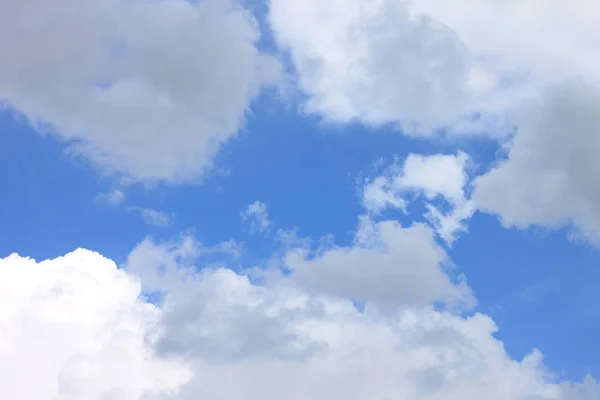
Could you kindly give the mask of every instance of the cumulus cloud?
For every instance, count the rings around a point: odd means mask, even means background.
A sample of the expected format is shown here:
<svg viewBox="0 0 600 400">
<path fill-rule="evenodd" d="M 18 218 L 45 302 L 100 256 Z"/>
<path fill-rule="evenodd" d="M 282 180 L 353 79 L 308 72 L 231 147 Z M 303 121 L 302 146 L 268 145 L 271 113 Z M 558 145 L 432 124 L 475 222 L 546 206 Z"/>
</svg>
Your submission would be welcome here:
<svg viewBox="0 0 600 400">
<path fill-rule="evenodd" d="M 448 256 L 435 240 L 433 231 L 421 223 L 405 228 L 395 221 L 372 222 L 368 217 L 362 217 L 352 247 L 330 246 L 320 250 L 316 256 L 308 258 L 305 250 L 291 251 L 286 255 L 285 265 L 292 271 L 291 279 L 299 283 L 304 288 L 317 293 L 352 299 L 360 303 L 376 305 L 383 309 L 393 309 L 407 305 L 427 305 L 437 301 L 445 301 L 448 305 L 470 308 L 476 303 L 465 282 L 459 279 L 454 283 L 445 267 L 449 267 Z"/>
<path fill-rule="evenodd" d="M 141 0 L 64 0 L 50 3 L 43 0 L 13 1 L 0 2 L 0 53 L 11 55 L 0 60 L 0 101 L 21 113 L 40 131 L 49 132 L 68 143 L 71 153 L 83 155 L 105 172 L 117 173 L 134 180 L 188 181 L 199 177 L 209 169 L 220 144 L 233 136 L 242 127 L 245 113 L 251 101 L 262 88 L 278 79 L 278 62 L 256 49 L 259 33 L 254 17 L 234 0 L 210 0 L 195 2 L 180 0 L 149 1 Z"/>
<path fill-rule="evenodd" d="M 63 257 L 40 262 L 14 254 L 0 261 L 0 295 L 3 305 L 0 310 L 0 374 L 2 378 L 0 398 L 29 400 L 38 399 L 138 399 L 145 393 L 167 393 L 178 388 L 190 378 L 190 372 L 185 364 L 174 359 L 158 358 L 152 348 L 152 340 L 148 335 L 159 318 L 161 310 L 139 299 L 140 285 L 137 279 L 118 269 L 114 262 L 90 251 L 80 249 Z"/>
<path fill-rule="evenodd" d="M 132 254 L 124 271 L 98 254 L 82 249 L 56 259 L 39 262 L 15 255 L 0 260 L 0 294 L 3 306 L 0 312 L 0 370 L 4 378 L 0 390 L 1 398 L 37 399 L 42 398 L 72 399 L 181 400 L 216 397 L 226 399 L 317 399 L 346 398 L 457 400 L 486 398 L 493 400 L 585 400 L 598 397 L 598 383 L 590 377 L 583 383 L 556 382 L 543 365 L 541 353 L 534 351 L 521 361 L 511 359 L 493 335 L 497 328 L 491 319 L 481 313 L 463 317 L 424 306 L 406 305 L 391 313 L 381 313 L 371 307 L 359 312 L 348 298 L 312 294 L 299 287 L 295 291 L 278 283 L 257 286 L 245 276 L 225 268 L 195 265 L 201 245 L 190 237 L 177 242 L 163 244 L 145 240 Z M 144 288 L 161 286 L 166 298 L 159 307 L 143 302 L 139 280 Z"/>
<path fill-rule="evenodd" d="M 268 213 L 268 207 L 266 204 L 259 201 L 256 201 L 251 204 L 241 213 L 241 217 L 243 221 L 249 225 L 250 232 L 251 234 L 258 233 L 262 234 L 268 232 L 272 224 L 269 218 Z"/>
<path fill-rule="evenodd" d="M 472 203 L 465 193 L 469 180 L 467 169 L 470 159 L 465 153 L 459 152 L 455 154 L 438 154 L 426 156 L 417 154 L 409 154 L 402 163 L 393 165 L 387 168 L 382 175 L 369 180 L 363 189 L 362 200 L 364 206 L 370 214 L 377 215 L 387 208 L 396 208 L 404 211 L 409 203 L 411 195 L 422 195 L 427 201 L 426 206 L 428 211 L 425 216 L 435 229 L 437 233 L 446 243 L 450 244 L 455 240 L 458 233 L 467 229 L 464 221 L 470 218 L 474 211 Z M 434 204 L 441 199 L 445 202 L 444 207 Z"/>
<path fill-rule="evenodd" d="M 474 201 L 478 208 L 499 215 L 504 225 L 524 228 L 531 225 L 550 227 L 572 225 L 584 236 L 594 241 L 600 240 L 600 188 L 597 177 L 600 165 L 597 155 L 600 151 L 600 137 L 597 130 L 600 125 L 600 91 L 581 80 L 575 80 L 551 87 L 534 102 L 523 108 L 518 115 L 518 131 L 507 145 L 507 157 L 487 173 L 475 180 Z"/>
<path fill-rule="evenodd" d="M 429 135 L 440 128 L 453 132 L 482 132 L 500 137 L 509 132 L 513 124 L 507 114 L 538 93 L 540 87 L 568 77 L 583 76 L 596 82 L 600 81 L 600 58 L 597 54 L 600 38 L 596 28 L 600 22 L 600 6 L 588 0 L 535 0 L 479 1 L 461 0 L 450 3 L 444 0 L 317 1 L 272 0 L 269 17 L 278 44 L 289 52 L 296 71 L 299 89 L 308 97 L 306 109 L 337 122 L 358 121 L 368 125 L 399 124 L 403 133 Z"/>
<path fill-rule="evenodd" d="M 401 124 L 405 132 L 429 134 L 432 129 L 452 123 L 459 114 L 468 112 L 470 99 L 469 76 L 469 56 L 466 48 L 454 32 L 435 20 L 411 15 L 408 3 L 390 0 L 367 2 L 356 0 L 330 1 L 308 0 L 300 3 L 292 0 L 271 0 L 269 19 L 278 43 L 290 52 L 291 58 L 298 75 L 298 87 L 309 96 L 305 110 L 318 113 L 333 121 L 342 122 L 357 120 L 370 125 L 393 123 Z"/>
<path fill-rule="evenodd" d="M 435 399 L 476 399 L 484 396 L 491 399 L 550 400 L 573 400 L 596 394 L 596 382 L 591 378 L 585 383 L 556 382 L 543 365 L 541 354 L 535 350 L 522 361 L 511 360 L 503 346 L 493 335 L 497 328 L 490 318 L 481 314 L 463 317 L 408 301 L 393 312 L 382 313 L 368 305 L 362 313 L 356 309 L 350 299 L 329 293 L 321 294 L 277 280 L 261 285 L 253 284 L 248 277 L 221 267 L 197 269 L 193 267 L 199 244 L 194 239 L 184 238 L 181 242 L 164 245 L 146 241 L 134 251 L 138 260 L 130 259 L 127 263 L 137 271 L 148 268 L 153 276 L 178 277 L 163 287 L 167 296 L 163 305 L 162 338 L 159 348 L 165 354 L 184 354 L 196 375 L 176 394 L 167 399 L 188 399 L 219 396 L 224 399 L 333 398 L 362 399 L 366 398 Z M 160 261 L 144 263 L 142 259 Z M 348 268 L 359 269 L 355 263 Z"/>
</svg>

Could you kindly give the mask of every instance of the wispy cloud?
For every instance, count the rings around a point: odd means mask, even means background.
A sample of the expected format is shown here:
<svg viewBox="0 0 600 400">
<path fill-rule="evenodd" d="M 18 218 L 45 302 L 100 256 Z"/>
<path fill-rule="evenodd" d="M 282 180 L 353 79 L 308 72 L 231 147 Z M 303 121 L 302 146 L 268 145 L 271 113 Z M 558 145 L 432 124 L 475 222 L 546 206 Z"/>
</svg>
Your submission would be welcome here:
<svg viewBox="0 0 600 400">
<path fill-rule="evenodd" d="M 172 213 L 168 213 L 150 208 L 146 208 L 137 206 L 133 206 L 128 208 L 128 210 L 134 212 L 138 212 L 146 223 L 153 226 L 160 227 L 166 227 L 172 224 L 175 217 Z"/>
<path fill-rule="evenodd" d="M 266 204 L 259 201 L 255 201 L 246 208 L 241 214 L 242 220 L 249 225 L 249 230 L 252 235 L 257 233 L 262 234 L 266 233 L 270 230 L 272 223 L 269 218 L 268 213 L 268 208 Z"/>
<path fill-rule="evenodd" d="M 141 209 L 140 213 L 143 218 L 148 224 L 160 227 L 165 227 L 170 225 L 173 220 L 173 216 L 164 212 L 152 209 Z"/>
<path fill-rule="evenodd" d="M 122 191 L 118 189 L 111 190 L 113 191 L 99 193 L 96 197 L 95 202 L 98 204 L 109 205 L 107 206 L 115 207 L 124 203 L 125 201 L 125 196 Z"/>
</svg>

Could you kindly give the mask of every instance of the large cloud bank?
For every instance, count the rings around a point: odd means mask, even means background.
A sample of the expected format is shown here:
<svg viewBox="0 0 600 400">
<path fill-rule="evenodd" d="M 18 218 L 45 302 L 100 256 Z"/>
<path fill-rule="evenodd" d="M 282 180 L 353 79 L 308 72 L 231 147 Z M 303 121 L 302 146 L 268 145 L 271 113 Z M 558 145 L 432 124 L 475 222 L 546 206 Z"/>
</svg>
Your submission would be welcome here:
<svg viewBox="0 0 600 400">
<path fill-rule="evenodd" d="M 28 400 L 47 399 L 131 400 L 144 399 L 320 399 L 341 398 L 354 399 L 459 400 L 484 398 L 494 400 L 590 400 L 600 395 L 600 388 L 593 378 L 578 384 L 557 381 L 544 366 L 541 354 L 535 349 L 523 360 L 512 360 L 493 334 L 497 328 L 489 316 L 478 314 L 463 316 L 435 308 L 410 291 L 410 285 L 438 290 L 437 295 L 445 295 L 445 286 L 431 287 L 432 274 L 415 278 L 410 262 L 421 253 L 433 250 L 427 238 L 390 237 L 390 227 L 381 227 L 382 232 L 371 232 L 372 240 L 396 240 L 411 244 L 395 253 L 381 248 L 366 250 L 381 253 L 370 273 L 364 256 L 357 249 L 326 248 L 314 255 L 309 263 L 296 255 L 293 268 L 299 272 L 308 269 L 297 279 L 292 275 L 274 275 L 258 284 L 256 279 L 218 265 L 198 267 L 206 250 L 192 238 L 170 243 L 141 242 L 130 254 L 125 270 L 95 252 L 80 249 L 59 258 L 40 262 L 14 254 L 0 261 L 0 365 L 0 397 Z M 356 292 L 366 300 L 364 311 L 357 310 L 350 298 L 362 273 L 367 289 Z M 386 256 L 397 259 L 399 251 L 405 262 L 396 262 L 396 272 L 387 272 Z M 159 306 L 148 303 L 143 293 L 160 293 L 163 298 Z M 326 271 L 335 267 L 341 283 L 334 287 Z M 383 287 L 385 303 L 368 294 L 377 292 L 373 285 Z M 386 292 L 391 280 L 398 284 L 395 297 Z M 440 259 L 429 259 L 421 268 L 436 268 Z M 305 289 L 306 273 L 313 274 Z"/>
</svg>

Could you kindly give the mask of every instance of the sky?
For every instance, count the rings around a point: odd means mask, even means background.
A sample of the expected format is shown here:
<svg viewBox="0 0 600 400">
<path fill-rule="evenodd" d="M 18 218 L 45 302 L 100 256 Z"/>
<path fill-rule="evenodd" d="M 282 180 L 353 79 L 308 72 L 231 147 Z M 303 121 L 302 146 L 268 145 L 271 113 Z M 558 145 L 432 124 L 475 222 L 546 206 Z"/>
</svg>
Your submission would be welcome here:
<svg viewBox="0 0 600 400">
<path fill-rule="evenodd" d="M 442 400 L 600 400 L 600 291 L 600 181 L 600 53 L 600 7 L 590 0 L 455 0 L 451 6 L 444 0 L 104 0 L 0 1 L 0 302 L 0 398 L 31 400 L 267 400 L 271 399 Z"/>
</svg>

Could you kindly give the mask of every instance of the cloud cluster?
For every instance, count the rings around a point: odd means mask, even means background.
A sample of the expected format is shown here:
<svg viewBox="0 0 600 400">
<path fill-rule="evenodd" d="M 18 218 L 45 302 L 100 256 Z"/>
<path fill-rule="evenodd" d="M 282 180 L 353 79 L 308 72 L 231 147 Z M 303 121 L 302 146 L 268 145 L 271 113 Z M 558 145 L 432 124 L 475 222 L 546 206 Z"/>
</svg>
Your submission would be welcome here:
<svg viewBox="0 0 600 400">
<path fill-rule="evenodd" d="M 455 1 L 433 0 L 317 1 L 272 0 L 269 17 L 278 45 L 288 50 L 297 74 L 298 87 L 307 96 L 306 109 L 330 120 L 345 123 L 355 121 L 374 126 L 399 125 L 404 133 L 426 135 L 436 132 L 483 132 L 494 138 L 506 139 L 507 158 L 478 181 L 474 200 L 480 209 L 500 216 L 505 225 L 574 226 L 579 237 L 594 241 L 600 237 L 599 212 L 595 195 L 598 145 L 596 130 L 600 113 L 600 57 L 596 50 L 600 45 L 600 35 L 596 28 L 600 23 L 600 5 L 588 0 L 561 0 Z M 370 200 L 402 209 L 405 203 L 392 192 L 372 189 Z M 447 240 L 452 238 L 452 231 L 460 228 L 455 219 L 439 223 Z M 470 215 L 472 207 L 462 211 L 462 218 Z M 441 214 L 434 211 L 432 215 L 439 220 Z"/>
<path fill-rule="evenodd" d="M 374 126 L 397 125 L 406 134 L 429 136 L 437 132 L 476 131 L 507 139 L 508 159 L 478 180 L 475 199 L 480 209 L 500 215 L 506 225 L 575 226 L 579 235 L 595 241 L 600 232 L 594 194 L 595 153 L 599 150 L 594 131 L 600 108 L 600 67 L 597 5 L 587 0 L 543 0 L 458 2 L 450 6 L 443 0 L 318 1 L 270 0 L 267 19 L 279 50 L 289 55 L 297 87 L 306 96 L 305 111 L 342 123 L 355 121 Z M 106 173 L 115 173 L 129 180 L 181 182 L 197 180 L 209 170 L 220 145 L 243 128 L 244 117 L 253 99 L 265 88 L 278 82 L 282 73 L 278 59 L 259 50 L 260 31 L 255 16 L 235 0 L 207 0 L 202 2 L 126 0 L 62 0 L 51 5 L 41 0 L 0 3 L 0 52 L 11 55 L 0 60 L 0 102 L 25 116 L 38 130 L 54 135 L 67 143 L 70 152 L 84 156 Z M 441 237 L 450 243 L 474 208 L 470 204 L 451 217 L 435 207 L 429 214 Z M 389 197 L 373 199 L 401 209 L 404 203 L 388 190 Z M 120 197 L 104 197 L 103 202 L 120 203 Z"/>
<path fill-rule="evenodd" d="M 425 217 L 435 229 L 439 237 L 449 245 L 456 239 L 458 233 L 467 229 L 464 221 L 470 218 L 475 210 L 472 202 L 465 192 L 470 180 L 467 170 L 469 158 L 465 153 L 460 152 L 455 155 L 441 154 L 431 155 L 409 154 L 403 162 L 394 164 L 386 169 L 382 175 L 369 180 L 363 189 L 362 201 L 363 205 L 370 214 L 377 215 L 387 208 L 393 208 L 405 211 L 411 199 L 411 195 L 423 196 L 426 200 L 427 211 Z M 440 199 L 444 203 L 438 205 Z"/>
<path fill-rule="evenodd" d="M 599 168 L 596 155 L 600 150 L 597 131 L 600 108 L 600 57 L 595 49 L 600 45 L 600 35 L 595 27 L 600 23 L 600 5 L 586 0 L 567 1 L 563 0 L 543 1 L 534 0 L 497 2 L 493 1 L 480 1 L 475 4 L 463 0 L 451 6 L 441 0 L 414 0 L 414 12 L 423 12 L 448 25 L 457 33 L 473 53 L 487 57 L 486 68 L 498 77 L 513 77 L 507 85 L 524 92 L 525 96 L 510 96 L 511 119 L 516 127 L 516 135 L 506 144 L 507 158 L 476 182 L 475 202 L 482 209 L 499 215 L 505 225 L 523 227 L 534 225 L 549 227 L 571 225 L 587 240 L 597 242 L 600 237 L 600 225 L 595 171 Z"/>
<path fill-rule="evenodd" d="M 450 245 L 476 209 L 498 215 L 506 226 L 572 226 L 587 240 L 600 241 L 600 186 L 597 182 L 600 116 L 600 14 L 589 0 L 529 0 L 483 1 L 395 0 L 271 0 L 267 18 L 278 46 L 289 53 L 299 90 L 306 96 L 305 110 L 336 122 L 358 121 L 370 126 L 397 125 L 406 134 L 431 136 L 440 129 L 505 133 L 505 119 L 515 127 L 504 143 L 505 156 L 470 185 L 467 154 L 411 155 L 366 184 L 362 202 L 367 211 L 348 246 L 322 241 L 318 246 L 279 230 L 282 246 L 264 270 L 232 266 L 241 249 L 233 241 L 207 248 L 190 236 L 167 244 L 145 239 L 131 253 L 122 267 L 96 253 L 81 249 L 55 259 L 38 262 L 15 254 L 0 260 L 0 398 L 76 400 L 310 399 L 387 400 L 587 400 L 600 398 L 600 384 L 591 377 L 579 383 L 561 381 L 547 370 L 537 349 L 522 360 L 512 360 L 494 334 L 497 328 L 489 316 L 469 312 L 477 301 L 465 278 L 451 268 L 449 256 L 436 240 L 436 235 Z M 220 145 L 242 129 L 246 111 L 261 90 L 277 82 L 281 74 L 279 61 L 257 49 L 260 33 L 254 16 L 235 0 L 56 0 L 0 1 L 0 52 L 7 56 L 0 59 L 0 102 L 24 115 L 39 131 L 53 134 L 106 173 L 115 173 L 131 180 L 180 182 L 195 180 L 207 172 Z M 415 195 L 425 198 L 427 224 L 379 220 L 385 208 L 404 210 Z M 242 215 L 254 233 L 265 233 L 271 228 L 266 205 L 255 201 Z M 171 217 L 156 210 L 137 208 L 150 223 L 168 225 Z M 99 196 L 98 201 L 115 206 L 124 203 L 124 194 L 117 190 Z"/>
<path fill-rule="evenodd" d="M 534 351 L 522 361 L 512 360 L 493 334 L 497 328 L 489 317 L 479 314 L 464 317 L 406 300 L 400 307 L 385 312 L 368 302 L 363 312 L 357 310 L 348 298 L 309 292 L 298 286 L 293 290 L 282 280 L 259 286 L 244 275 L 217 266 L 198 269 L 194 263 L 202 248 L 197 241 L 187 237 L 176 243 L 157 244 L 147 240 L 134 250 L 124 271 L 97 253 L 81 249 L 56 259 L 40 262 L 14 255 L 0 260 L 0 294 L 3 306 L 0 315 L 0 370 L 4 378 L 0 398 L 55 399 L 183 400 L 200 398 L 245 399 L 311 398 L 460 400 L 485 398 L 493 400 L 586 400 L 598 395 L 598 383 L 591 379 L 577 384 L 556 381 L 544 367 L 540 352 Z M 145 302 L 140 295 L 145 289 L 160 290 L 165 296 L 159 307 Z M 347 268 L 355 270 L 361 267 L 350 263 Z"/>
</svg>

